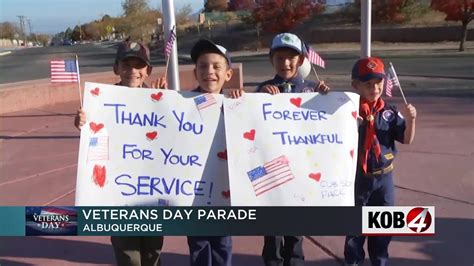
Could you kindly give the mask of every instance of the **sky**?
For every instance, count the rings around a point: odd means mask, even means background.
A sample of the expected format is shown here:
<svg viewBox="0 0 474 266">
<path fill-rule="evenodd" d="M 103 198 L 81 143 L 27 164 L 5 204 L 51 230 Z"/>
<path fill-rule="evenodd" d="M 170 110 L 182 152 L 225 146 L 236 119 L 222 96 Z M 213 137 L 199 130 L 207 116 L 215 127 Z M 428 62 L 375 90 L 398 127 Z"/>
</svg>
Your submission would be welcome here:
<svg viewBox="0 0 474 266">
<path fill-rule="evenodd" d="M 123 14 L 122 4 L 122 0 L 0 0 L 0 22 L 10 21 L 19 25 L 19 15 L 25 16 L 25 19 L 29 19 L 33 33 L 41 33 L 52 34 L 64 31 L 69 27 L 74 28 L 77 24 L 82 24 L 99 19 L 104 15 L 109 15 L 113 17 Z M 189 3 L 194 13 L 203 8 L 204 4 L 204 0 L 174 0 L 175 10 L 177 11 Z M 157 8 L 161 6 L 162 0 L 148 0 L 150 8 Z M 25 21 L 26 28 L 28 29 L 28 25 Z"/>
</svg>

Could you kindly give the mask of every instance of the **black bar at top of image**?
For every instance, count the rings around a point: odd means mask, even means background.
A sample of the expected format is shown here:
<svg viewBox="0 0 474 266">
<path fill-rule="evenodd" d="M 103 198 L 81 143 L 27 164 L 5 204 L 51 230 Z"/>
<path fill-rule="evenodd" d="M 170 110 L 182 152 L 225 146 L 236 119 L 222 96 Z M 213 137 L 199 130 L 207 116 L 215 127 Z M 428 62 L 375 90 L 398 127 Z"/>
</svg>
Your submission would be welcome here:
<svg viewBox="0 0 474 266">
<path fill-rule="evenodd" d="M 199 236 L 244 235 L 319 235 L 323 236 L 342 235 L 356 235 L 361 234 L 362 222 L 362 207 L 78 207 L 78 235 L 111 235 L 134 236 L 142 235 Z M 161 216 L 157 219 L 130 219 L 122 220 L 100 219 L 85 219 L 82 210 L 118 210 L 122 209 L 133 210 L 157 209 Z M 86 223 L 91 228 L 97 228 L 98 224 L 109 226 L 113 224 L 116 229 L 118 224 L 161 224 L 162 232 L 132 232 L 116 231 L 112 232 L 82 231 Z M 233 220 L 217 219 L 202 217 L 198 219 L 198 212 L 214 213 L 223 212 L 227 214 L 231 211 L 239 212 L 255 210 L 256 220 Z M 164 219 L 161 215 L 164 211 L 171 212 L 184 212 L 193 210 L 190 219 Z"/>
</svg>

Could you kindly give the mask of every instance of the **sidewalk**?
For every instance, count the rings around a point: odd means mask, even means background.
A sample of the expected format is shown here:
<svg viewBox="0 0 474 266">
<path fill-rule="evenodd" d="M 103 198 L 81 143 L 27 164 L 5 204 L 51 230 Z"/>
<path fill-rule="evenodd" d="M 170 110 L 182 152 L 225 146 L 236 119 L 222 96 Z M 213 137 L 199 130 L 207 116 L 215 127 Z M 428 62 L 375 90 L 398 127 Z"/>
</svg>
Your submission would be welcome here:
<svg viewBox="0 0 474 266">
<path fill-rule="evenodd" d="M 398 145 L 400 150 L 396 170 L 396 205 L 427 205 L 436 207 L 436 235 L 432 237 L 395 237 L 391 245 L 390 252 L 392 265 L 473 265 L 474 255 L 471 250 L 474 245 L 474 172 L 471 166 L 474 158 L 474 123 L 472 99 L 431 97 L 413 97 L 412 102 L 418 108 L 417 133 L 414 145 L 408 146 Z M 79 142 L 79 133 L 72 125 L 77 103 L 71 102 L 33 110 L 27 110 L 0 116 L 0 205 L 73 205 Z M 15 237 L 11 238 L 0 238 L 0 265 L 108 265 L 114 263 L 113 253 L 108 237 Z M 304 247 L 308 265 L 339 265 L 343 254 L 343 237 L 317 237 L 306 239 Z M 263 265 L 261 258 L 262 237 L 234 237 L 234 265 L 245 266 Z M 187 265 L 188 251 L 185 237 L 166 237 L 163 254 L 163 265 Z"/>
</svg>

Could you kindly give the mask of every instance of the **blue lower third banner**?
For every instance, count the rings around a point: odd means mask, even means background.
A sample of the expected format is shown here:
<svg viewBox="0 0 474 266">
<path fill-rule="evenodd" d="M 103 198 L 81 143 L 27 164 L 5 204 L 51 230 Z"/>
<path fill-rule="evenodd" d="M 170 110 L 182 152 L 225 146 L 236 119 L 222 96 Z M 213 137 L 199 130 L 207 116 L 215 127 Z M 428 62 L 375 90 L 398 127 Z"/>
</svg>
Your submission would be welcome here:
<svg viewBox="0 0 474 266">
<path fill-rule="evenodd" d="M 154 235 L 187 236 L 251 235 L 357 235 L 362 233 L 362 207 L 58 207 L 42 207 L 28 206 L 26 207 L 0 207 L 0 229 L 0 236 L 13 235 L 79 235 L 100 236 L 105 235 L 128 236 L 150 236 Z M 5 229 L 5 225 L 9 225 L 10 229 Z"/>
</svg>

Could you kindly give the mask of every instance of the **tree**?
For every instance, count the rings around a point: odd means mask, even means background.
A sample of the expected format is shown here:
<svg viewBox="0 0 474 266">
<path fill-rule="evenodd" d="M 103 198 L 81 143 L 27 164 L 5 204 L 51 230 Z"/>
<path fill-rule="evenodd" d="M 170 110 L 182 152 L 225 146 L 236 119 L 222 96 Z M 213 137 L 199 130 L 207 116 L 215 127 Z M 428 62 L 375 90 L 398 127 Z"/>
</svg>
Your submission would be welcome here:
<svg viewBox="0 0 474 266">
<path fill-rule="evenodd" d="M 183 26 L 188 24 L 191 22 L 191 18 L 192 8 L 190 4 L 188 4 L 184 6 L 177 12 L 176 17 L 176 24 L 179 25 L 183 25 Z"/>
<path fill-rule="evenodd" d="M 227 0 L 207 0 L 204 6 L 205 12 L 222 11 L 227 11 L 228 9 L 228 5 Z"/>
<path fill-rule="evenodd" d="M 474 0 L 431 0 L 431 7 L 436 10 L 440 11 L 446 14 L 445 20 L 450 21 L 461 21 L 462 25 L 461 42 L 460 41 L 459 51 L 465 51 L 465 42 L 467 38 L 467 27 L 469 23 L 473 20 L 474 16 Z"/>
<path fill-rule="evenodd" d="M 256 6 L 255 0 L 230 0 L 229 3 L 229 10 L 232 11 L 249 11 L 253 10 Z"/>
<path fill-rule="evenodd" d="M 258 6 L 252 12 L 256 24 L 260 23 L 264 31 L 275 33 L 277 33 L 289 31 L 299 24 L 313 15 L 322 12 L 324 8 L 323 5 L 311 0 L 260 0 Z"/>
<path fill-rule="evenodd" d="M 122 2 L 122 7 L 124 11 L 124 15 L 127 16 L 133 16 L 142 14 L 148 11 L 149 11 L 148 3 L 147 0 L 124 0 L 123 4 Z"/>
<path fill-rule="evenodd" d="M 14 24 L 10 22 L 3 22 L 1 23 L 0 24 L 0 38 L 4 38 L 9 39 L 11 40 L 15 38 L 15 34 L 18 34 L 20 31 L 20 29 Z"/>
<path fill-rule="evenodd" d="M 73 30 L 69 27 L 68 27 L 64 33 L 64 39 L 71 39 L 72 37 Z"/>
<path fill-rule="evenodd" d="M 47 46 L 48 45 L 50 40 L 50 36 L 49 36 L 45 34 L 38 34 L 35 36 L 35 40 L 42 44 L 43 46 Z"/>
<path fill-rule="evenodd" d="M 72 40 L 75 41 L 81 41 L 82 39 L 82 35 L 81 37 L 82 32 L 81 28 L 78 26 L 76 26 L 72 32 L 71 37 Z"/>
</svg>

